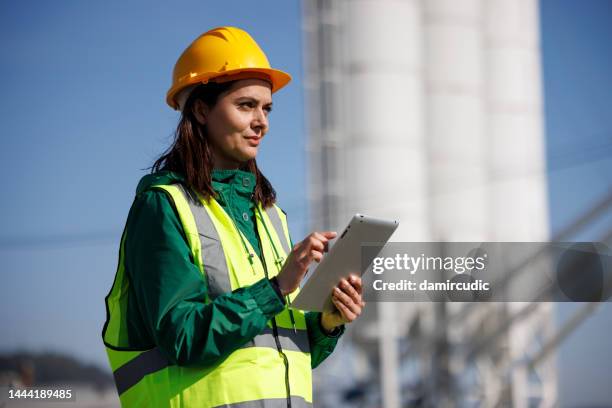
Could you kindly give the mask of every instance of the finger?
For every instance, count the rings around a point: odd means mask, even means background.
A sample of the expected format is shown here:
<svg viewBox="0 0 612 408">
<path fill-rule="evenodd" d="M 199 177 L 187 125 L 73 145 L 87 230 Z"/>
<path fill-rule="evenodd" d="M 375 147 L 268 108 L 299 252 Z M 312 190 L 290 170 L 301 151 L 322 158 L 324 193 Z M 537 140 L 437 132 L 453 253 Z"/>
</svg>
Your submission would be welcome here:
<svg viewBox="0 0 612 408">
<path fill-rule="evenodd" d="M 357 304 L 360 304 L 361 300 L 361 296 L 360 295 L 350 283 L 345 279 L 341 279 L 341 280 L 338 285 L 342 291 L 350 296 L 353 301 Z"/>
<path fill-rule="evenodd" d="M 311 233 L 299 244 L 302 250 L 308 251 L 314 247 L 315 249 L 323 250 L 327 241 L 326 237 L 321 236 L 317 236 L 316 233 Z"/>
<path fill-rule="evenodd" d="M 317 255 L 321 255 L 321 252 L 315 250 L 304 248 L 299 259 L 299 261 L 302 265 L 308 267 L 312 261 L 317 259 Z"/>
<path fill-rule="evenodd" d="M 324 232 L 320 232 L 314 231 L 316 232 L 312 232 L 308 237 L 309 239 L 314 240 L 320 241 L 324 243 L 328 241 L 329 241 L 330 238 L 327 237 Z"/>
<path fill-rule="evenodd" d="M 323 252 L 325 252 L 325 253 L 329 251 L 329 244 L 330 246 L 329 240 L 325 239 L 325 241 L 322 241 L 324 247 L 323 248 Z"/>
<path fill-rule="evenodd" d="M 328 241 L 322 242 L 324 241 L 319 241 L 321 245 L 321 248 L 316 248 L 319 249 L 322 253 L 328 252 L 329 244 L 329 242 Z"/>
<path fill-rule="evenodd" d="M 310 255 L 313 260 L 317 262 L 320 262 L 323 257 L 323 254 L 320 252 L 315 250 L 311 250 Z"/>
<path fill-rule="evenodd" d="M 357 316 L 349 310 L 349 308 L 342 303 L 339 299 L 335 298 L 332 297 L 332 302 L 333 300 L 334 304 L 341 314 L 343 318 L 343 320 L 347 322 L 351 322 L 356 319 Z"/>
<path fill-rule="evenodd" d="M 333 238 L 337 235 L 336 232 L 332 231 L 328 231 L 324 232 L 315 232 L 311 235 L 323 243 L 324 247 L 323 253 L 324 252 L 328 252 L 329 246 L 329 240 Z"/>
<path fill-rule="evenodd" d="M 334 238 L 337 236 L 337 232 L 333 231 L 324 231 L 320 232 L 315 232 L 318 234 L 323 236 L 327 240 L 329 240 Z"/>
<path fill-rule="evenodd" d="M 313 233 L 309 239 L 308 242 L 309 246 L 322 252 L 328 252 L 329 244 L 329 242 L 327 238 L 326 238 L 322 235 L 315 233 Z"/>
<path fill-rule="evenodd" d="M 310 237 L 323 242 L 327 242 L 329 239 L 323 234 L 325 233 L 315 231 L 310 234 Z"/>
<path fill-rule="evenodd" d="M 356 302 L 349 296 L 336 287 L 333 293 L 339 301 L 345 305 L 350 311 L 358 316 L 361 312 L 361 300 L 360 296 Z"/>
<path fill-rule="evenodd" d="M 314 239 L 309 240 L 307 244 L 307 246 L 310 250 L 314 250 L 312 249 L 322 252 L 324 252 L 325 248 L 325 243 L 321 242 L 320 240 L 316 239 L 312 238 Z"/>
<path fill-rule="evenodd" d="M 323 252 L 327 252 L 328 250 L 329 244 L 329 240 L 324 236 L 316 232 L 311 235 L 309 242 L 311 243 L 311 245 L 315 246 Z M 317 246 L 321 245 L 321 247 L 320 248 Z"/>
<path fill-rule="evenodd" d="M 361 277 L 351 274 L 349 278 L 349 282 L 355 289 L 359 294 L 362 294 L 362 282 Z"/>
</svg>

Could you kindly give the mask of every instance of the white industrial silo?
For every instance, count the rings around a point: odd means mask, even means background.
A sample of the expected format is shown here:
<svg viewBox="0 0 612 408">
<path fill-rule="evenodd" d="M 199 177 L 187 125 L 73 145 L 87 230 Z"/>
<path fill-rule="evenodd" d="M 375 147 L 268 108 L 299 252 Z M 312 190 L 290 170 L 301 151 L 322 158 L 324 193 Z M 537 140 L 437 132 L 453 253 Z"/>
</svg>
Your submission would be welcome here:
<svg viewBox="0 0 612 408">
<path fill-rule="evenodd" d="M 313 228 L 342 228 L 355 212 L 401 220 L 393 241 L 546 241 L 548 237 L 543 121 L 540 70 L 538 3 L 534 0 L 303 0 L 304 59 L 310 172 L 311 223 Z M 343 342 L 351 342 L 356 380 L 380 381 L 380 394 L 385 407 L 398 407 L 422 393 L 431 405 L 461 407 L 462 399 L 453 399 L 455 389 L 439 376 L 458 376 L 467 366 L 453 344 L 468 341 L 487 316 L 498 315 L 500 320 L 516 311 L 520 304 L 478 305 L 458 325 L 449 318 L 461 312 L 463 304 L 401 303 L 371 303 Z M 552 314 L 549 303 L 542 306 L 495 339 L 496 344 L 471 362 L 480 373 L 472 396 L 486 406 L 511 402 L 513 406 L 551 406 L 556 398 L 554 365 L 546 361 L 537 373 L 537 386 L 532 385 L 534 374 L 521 369 L 513 370 L 510 383 L 502 378 L 503 362 L 510 364 L 520 357 L 520 350 L 538 334 L 549 333 Z M 315 372 L 316 378 L 333 378 L 335 370 L 348 371 L 334 360 Z M 450 350 L 445 361 L 435 360 L 439 351 L 431 340 L 442 335 Z M 338 404 L 325 390 L 326 381 L 315 385 L 324 395 L 323 402 Z M 421 341 L 407 338 L 408 329 L 418 331 Z"/>
</svg>

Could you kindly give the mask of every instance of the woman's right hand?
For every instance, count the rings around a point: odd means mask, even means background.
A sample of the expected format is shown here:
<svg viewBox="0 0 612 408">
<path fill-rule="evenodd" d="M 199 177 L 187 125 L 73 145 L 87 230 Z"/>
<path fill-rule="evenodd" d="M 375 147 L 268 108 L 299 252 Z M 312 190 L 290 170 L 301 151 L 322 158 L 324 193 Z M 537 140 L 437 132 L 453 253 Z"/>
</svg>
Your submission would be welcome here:
<svg viewBox="0 0 612 408">
<path fill-rule="evenodd" d="M 324 232 L 314 232 L 309 235 L 302 241 L 295 245 L 288 257 L 277 277 L 277 281 L 281 291 L 284 296 L 290 294 L 298 288 L 301 281 L 305 275 L 312 261 L 318 262 L 322 259 L 324 252 L 327 252 L 329 240 L 335 238 L 337 233 L 333 231 L 326 231 Z"/>
</svg>

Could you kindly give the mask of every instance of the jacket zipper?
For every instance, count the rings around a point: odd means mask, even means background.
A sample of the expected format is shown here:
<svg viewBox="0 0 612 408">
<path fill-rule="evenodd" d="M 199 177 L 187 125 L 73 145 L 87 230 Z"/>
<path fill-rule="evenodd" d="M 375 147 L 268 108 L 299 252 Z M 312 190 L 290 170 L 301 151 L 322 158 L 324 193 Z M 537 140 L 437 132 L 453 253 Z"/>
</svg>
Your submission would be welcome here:
<svg viewBox="0 0 612 408">
<path fill-rule="evenodd" d="M 289 378 L 289 363 L 286 354 L 283 352 L 278 333 L 278 328 L 275 317 L 272 318 L 273 334 L 277 349 L 283 360 L 285 368 L 285 381 L 287 397 L 287 407 L 291 408 L 291 396 Z M 261 252 L 261 261 L 266 279 L 269 279 L 269 276 L 265 260 L 264 251 L 257 226 L 257 221 L 255 217 L 254 227 Z M 249 255 L 249 262 L 253 265 L 252 255 L 249 252 L 239 229 L 234 220 L 233 213 L 228 205 L 231 214 L 228 214 L 238 234 L 239 234 L 246 251 Z M 291 314 L 292 322 L 294 325 L 293 317 Z"/>
<path fill-rule="evenodd" d="M 285 368 L 285 381 L 287 397 L 287 407 L 291 408 L 291 396 L 289 378 L 289 364 L 288 359 L 286 355 L 283 351 L 280 341 L 278 333 L 278 329 L 275 317 L 272 318 L 273 333 L 277 349 L 283 360 Z M 263 248 L 257 227 L 257 222 L 255 222 L 255 228 L 258 241 L 260 247 L 262 252 L 261 260 L 263 265 L 265 276 L 268 280 L 269 278 L 268 271 L 263 252 Z"/>
</svg>

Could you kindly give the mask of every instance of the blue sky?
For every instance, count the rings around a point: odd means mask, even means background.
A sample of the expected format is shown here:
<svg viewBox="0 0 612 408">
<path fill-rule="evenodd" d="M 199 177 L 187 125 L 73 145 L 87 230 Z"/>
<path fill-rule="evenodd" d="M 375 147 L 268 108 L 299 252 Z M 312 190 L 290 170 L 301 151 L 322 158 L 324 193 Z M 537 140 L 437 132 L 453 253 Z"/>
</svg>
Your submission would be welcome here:
<svg viewBox="0 0 612 408">
<path fill-rule="evenodd" d="M 543 70 L 548 161 L 549 202 L 551 228 L 556 231 L 571 222 L 612 188 L 612 58 L 612 0 L 591 0 L 578 2 L 566 0 L 542 0 L 541 5 Z M 612 307 L 607 302 L 561 345 L 558 358 L 560 398 L 564 406 L 592 404 L 610 405 L 612 401 L 609 386 L 612 370 L 611 361 Z M 584 229 L 576 239 L 596 240 L 612 228 L 612 211 L 608 210 L 606 215 L 595 225 Z M 581 304 L 559 304 L 557 313 L 559 324 L 570 316 Z"/>
<path fill-rule="evenodd" d="M 275 95 L 270 131 L 257 160 L 278 191 L 281 203 L 289 214 L 293 237 L 304 236 L 307 223 L 305 130 L 303 113 L 301 21 L 298 1 L 243 2 L 239 1 L 124 2 L 112 1 L 100 2 L 65 1 L 56 2 L 0 2 L 0 79 L 4 93 L 0 102 L 2 142 L 0 169 L 4 183 L 3 199 L 0 203 L 0 249 L 2 282 L 0 289 L 0 348 L 56 349 L 74 353 L 85 360 L 107 364 L 99 335 L 104 316 L 103 298 L 109 289 L 116 268 L 117 244 L 137 181 L 168 144 L 178 117 L 164 102 L 174 62 L 184 47 L 204 30 L 221 25 L 236 25 L 249 31 L 266 52 L 273 65 L 294 75 L 294 82 Z M 612 186 L 612 1 L 543 0 L 541 11 L 551 226 L 555 231 L 567 224 Z M 609 363 L 612 309 L 606 304 L 561 348 L 560 369 L 563 384 L 582 391 L 612 376 L 612 369 L 601 363 L 603 354 Z M 612 225 L 611 216 L 583 233 L 580 238 L 592 241 Z M 560 307 L 559 318 L 565 318 L 574 306 Z M 571 374 L 582 365 L 581 376 Z"/>
</svg>

